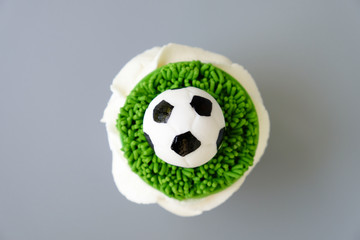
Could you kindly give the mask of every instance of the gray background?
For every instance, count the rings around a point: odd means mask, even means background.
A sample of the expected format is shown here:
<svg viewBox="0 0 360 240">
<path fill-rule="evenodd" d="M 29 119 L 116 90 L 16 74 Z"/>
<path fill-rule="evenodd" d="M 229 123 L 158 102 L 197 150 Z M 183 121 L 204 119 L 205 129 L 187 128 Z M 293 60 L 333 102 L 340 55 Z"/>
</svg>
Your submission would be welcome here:
<svg viewBox="0 0 360 240">
<path fill-rule="evenodd" d="M 45 239 L 179 239 L 360 239 L 360 193 L 359 98 L 360 80 L 360 4 L 359 0 L 319 1 L 139 1 L 20 1 L 0 0 L 0 115 L 0 240 Z M 109 149 L 104 125 L 99 122 L 110 95 L 109 87 L 114 76 L 127 61 L 144 50 L 170 41 L 198 47 L 220 53 L 245 66 L 256 80 L 270 114 L 271 124 L 271 136 L 268 148 L 260 163 L 239 191 L 221 206 L 198 217 L 182 218 L 171 214 L 156 205 L 138 205 L 128 201 L 117 191 L 111 175 L 111 153 Z"/>
</svg>

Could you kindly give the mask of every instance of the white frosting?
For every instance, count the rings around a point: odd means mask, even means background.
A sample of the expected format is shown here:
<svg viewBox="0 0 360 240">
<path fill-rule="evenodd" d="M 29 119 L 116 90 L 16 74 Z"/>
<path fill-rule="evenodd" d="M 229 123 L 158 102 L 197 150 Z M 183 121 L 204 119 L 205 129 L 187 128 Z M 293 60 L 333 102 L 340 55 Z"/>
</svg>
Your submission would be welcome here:
<svg viewBox="0 0 360 240">
<path fill-rule="evenodd" d="M 217 140 L 221 129 L 225 127 L 225 120 L 220 106 L 212 96 L 206 92 L 198 88 L 192 87 L 189 87 L 180 89 L 164 91 L 153 99 L 145 112 L 143 124 L 143 130 L 150 138 L 157 156 L 164 161 L 172 165 L 188 168 L 193 168 L 204 164 L 213 158 L 217 152 Z M 184 156 L 180 155 L 173 150 L 172 146 L 174 139 L 189 131 L 199 142 L 200 146 L 190 153 Z M 194 96 L 199 96 L 204 98 L 210 100 L 212 107 L 210 116 L 200 116 L 190 104 Z M 166 122 L 158 122 L 154 121 L 153 112 L 155 107 L 164 100 L 173 107 Z"/>
<path fill-rule="evenodd" d="M 115 182 L 120 192 L 128 199 L 134 202 L 144 204 L 157 203 L 168 211 L 181 216 L 193 216 L 198 215 L 219 205 L 229 198 L 242 184 L 247 176 L 259 161 L 267 145 L 270 129 L 269 117 L 255 82 L 247 71 L 241 66 L 232 62 L 224 56 L 197 48 L 190 47 L 176 44 L 169 44 L 162 47 L 155 47 L 135 57 L 124 66 L 114 80 L 111 89 L 113 93 L 104 112 L 102 120 L 106 125 L 110 147 L 113 154 L 113 165 L 112 170 Z M 119 134 L 116 128 L 116 120 L 118 116 L 119 110 L 124 104 L 127 96 L 138 82 L 148 74 L 157 68 L 172 62 L 188 61 L 197 60 L 210 63 L 228 73 L 238 80 L 246 90 L 250 96 L 255 106 L 258 115 L 259 123 L 259 140 L 254 159 L 254 164 L 238 181 L 222 191 L 200 199 L 190 199 L 181 201 L 167 197 L 166 195 L 147 184 L 136 174 L 132 172 L 121 150 L 121 144 Z"/>
</svg>

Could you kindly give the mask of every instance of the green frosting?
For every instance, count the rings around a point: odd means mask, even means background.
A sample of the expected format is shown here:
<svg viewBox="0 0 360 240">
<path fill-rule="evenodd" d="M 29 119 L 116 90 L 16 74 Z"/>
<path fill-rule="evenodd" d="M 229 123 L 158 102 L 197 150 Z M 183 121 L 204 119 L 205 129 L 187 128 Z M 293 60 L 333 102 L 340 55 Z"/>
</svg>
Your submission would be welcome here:
<svg viewBox="0 0 360 240">
<path fill-rule="evenodd" d="M 245 89 L 231 76 L 222 70 L 208 63 L 202 63 L 198 61 L 171 63 L 161 67 L 152 72 L 139 82 L 128 96 L 124 105 L 120 110 L 117 121 L 117 125 L 122 143 L 122 150 L 133 172 L 139 175 L 145 182 L 172 198 L 180 200 L 195 198 L 201 198 L 225 189 L 239 179 L 252 165 L 258 141 L 259 131 L 259 125 L 256 111 L 253 103 Z M 142 127 L 144 114 L 150 102 L 160 93 L 170 89 L 184 88 L 190 86 L 196 87 L 206 91 L 216 99 L 222 109 L 226 123 L 223 142 L 215 157 L 205 164 L 195 168 L 184 168 L 168 164 L 157 157 L 145 138 Z"/>
</svg>

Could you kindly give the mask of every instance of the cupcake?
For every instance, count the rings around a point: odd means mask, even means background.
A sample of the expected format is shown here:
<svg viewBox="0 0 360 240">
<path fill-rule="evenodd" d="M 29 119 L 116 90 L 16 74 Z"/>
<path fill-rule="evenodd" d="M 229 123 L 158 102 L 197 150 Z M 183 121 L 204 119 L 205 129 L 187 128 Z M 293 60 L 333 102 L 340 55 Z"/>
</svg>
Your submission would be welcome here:
<svg viewBox="0 0 360 240">
<path fill-rule="evenodd" d="M 259 161 L 266 147 L 269 135 L 269 117 L 255 82 L 247 71 L 241 66 L 232 62 L 224 56 L 197 48 L 175 44 L 169 44 L 162 47 L 155 47 L 135 57 L 126 64 L 115 78 L 111 87 L 112 95 L 105 110 L 102 120 L 106 125 L 110 147 L 113 154 L 112 171 L 116 185 L 121 193 L 129 200 L 141 204 L 157 203 L 168 211 L 180 216 L 195 216 L 212 209 L 224 202 L 242 185 L 246 177 Z"/>
</svg>

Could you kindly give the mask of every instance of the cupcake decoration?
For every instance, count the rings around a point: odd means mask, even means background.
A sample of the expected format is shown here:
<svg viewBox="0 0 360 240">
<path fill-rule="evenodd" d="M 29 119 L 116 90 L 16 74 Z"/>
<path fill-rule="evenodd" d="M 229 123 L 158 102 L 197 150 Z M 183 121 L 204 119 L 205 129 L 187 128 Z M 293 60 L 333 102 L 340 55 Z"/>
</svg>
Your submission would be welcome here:
<svg viewBox="0 0 360 240">
<path fill-rule="evenodd" d="M 113 152 L 113 175 L 118 188 L 129 200 L 139 203 L 157 203 L 171 212 L 181 216 L 194 216 L 218 206 L 236 191 L 264 152 L 269 134 L 269 119 L 258 90 L 251 76 L 239 65 L 233 64 L 223 56 L 195 48 L 174 44 L 170 44 L 163 47 L 151 49 L 131 60 L 116 77 L 112 86 L 113 95 L 105 111 L 103 120 L 106 124 L 110 146 Z"/>
<path fill-rule="evenodd" d="M 206 92 L 198 88 L 192 87 L 167 90 L 161 93 L 151 101 L 144 115 L 143 126 L 144 135 L 157 157 L 168 164 L 186 168 L 194 168 L 202 165 L 211 160 L 215 155 L 223 139 L 225 126 L 225 122 L 221 108 L 214 98 Z"/>
</svg>

